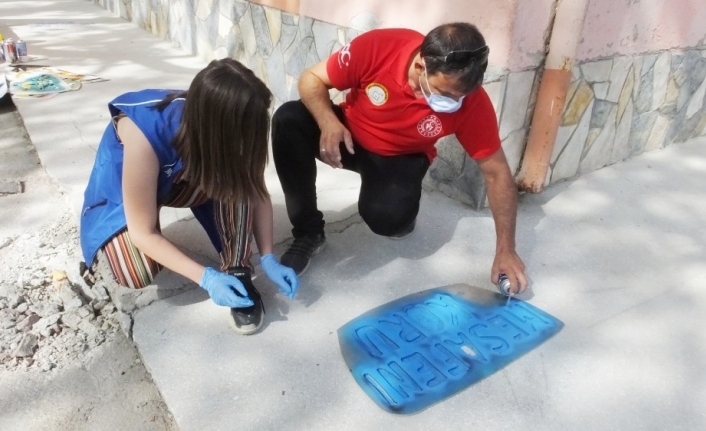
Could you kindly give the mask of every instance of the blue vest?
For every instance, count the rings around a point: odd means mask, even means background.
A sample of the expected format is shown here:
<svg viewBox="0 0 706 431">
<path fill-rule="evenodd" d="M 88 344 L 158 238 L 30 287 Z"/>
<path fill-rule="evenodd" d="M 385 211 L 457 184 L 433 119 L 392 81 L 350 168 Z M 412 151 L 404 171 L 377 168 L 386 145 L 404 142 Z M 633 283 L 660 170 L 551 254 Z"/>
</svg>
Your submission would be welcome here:
<svg viewBox="0 0 706 431">
<path fill-rule="evenodd" d="M 124 210 L 122 189 L 123 146 L 119 141 L 112 121 L 106 129 L 101 140 L 86 191 L 80 219 L 80 240 L 84 260 L 88 265 L 92 264 L 99 249 L 113 237 L 127 226 Z M 181 98 L 173 100 L 162 112 L 152 107 L 175 90 L 142 90 L 121 95 L 108 104 L 111 118 L 122 112 L 134 122 L 146 137 L 156 153 L 160 167 L 157 193 L 159 202 L 163 200 L 172 188 L 174 175 L 182 169 L 182 163 L 171 143 L 181 122 L 184 100 Z"/>
</svg>

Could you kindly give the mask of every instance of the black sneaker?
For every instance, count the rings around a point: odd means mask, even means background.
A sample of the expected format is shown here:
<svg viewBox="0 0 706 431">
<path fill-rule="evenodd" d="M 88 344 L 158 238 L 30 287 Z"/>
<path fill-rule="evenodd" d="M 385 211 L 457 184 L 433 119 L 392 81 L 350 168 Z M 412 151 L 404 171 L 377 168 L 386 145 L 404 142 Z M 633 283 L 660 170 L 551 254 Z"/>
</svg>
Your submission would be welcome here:
<svg viewBox="0 0 706 431">
<path fill-rule="evenodd" d="M 305 272 L 309 265 L 312 256 L 319 253 L 324 247 L 325 241 L 325 234 L 314 234 L 296 238 L 285 253 L 281 257 L 280 263 L 291 268 L 299 275 Z"/>
<path fill-rule="evenodd" d="M 254 286 L 251 279 L 251 270 L 248 268 L 230 268 L 227 272 L 239 279 L 245 288 L 250 299 L 254 302 L 253 306 L 241 308 L 231 308 L 230 312 L 232 317 L 232 321 L 233 329 L 240 334 L 245 335 L 253 334 L 259 330 L 264 320 L 265 311 L 261 296 Z M 234 290 L 239 297 L 243 295 Z"/>
<path fill-rule="evenodd" d="M 399 240 L 404 238 L 410 235 L 414 230 L 416 226 L 416 217 L 408 226 L 401 231 L 395 234 L 389 236 L 389 238 L 395 240 Z"/>
</svg>

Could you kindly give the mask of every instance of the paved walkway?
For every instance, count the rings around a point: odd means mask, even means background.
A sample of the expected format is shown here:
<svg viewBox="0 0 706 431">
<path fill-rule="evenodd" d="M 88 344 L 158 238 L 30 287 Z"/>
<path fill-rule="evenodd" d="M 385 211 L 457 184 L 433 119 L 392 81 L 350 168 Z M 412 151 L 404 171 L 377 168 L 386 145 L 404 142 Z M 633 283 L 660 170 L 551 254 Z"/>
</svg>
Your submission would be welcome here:
<svg viewBox="0 0 706 431">
<path fill-rule="evenodd" d="M 263 333 L 250 337 L 238 336 L 228 329 L 228 312 L 215 307 L 200 288 L 152 304 L 136 314 L 134 334 L 140 353 L 182 430 L 222 429 L 271 430 L 420 430 L 424 429 L 565 430 L 706 429 L 706 370 L 706 337 L 701 329 L 706 309 L 706 138 L 651 153 L 548 188 L 543 194 L 522 196 L 518 224 L 518 248 L 526 263 L 534 289 L 524 298 L 567 324 L 557 336 L 511 365 L 455 396 L 417 415 L 404 417 L 383 412 L 356 386 L 339 353 L 336 330 L 349 320 L 374 307 L 416 291 L 462 282 L 490 289 L 489 270 L 494 250 L 493 223 L 488 211 L 476 212 L 438 193 L 424 193 L 417 231 L 405 240 L 393 241 L 373 235 L 355 214 L 356 177 L 324 167 L 320 170 L 321 200 L 329 224 L 327 247 L 302 279 L 301 293 L 293 303 L 275 294 L 276 289 L 262 277 L 255 281 L 264 293 L 268 317 Z M 106 102 L 122 91 L 152 86 L 183 87 L 205 63 L 106 13 L 89 2 L 62 0 L 34 3 L 7 1 L 0 3 L 0 33 L 27 40 L 32 54 L 47 55 L 45 63 L 110 79 L 51 99 L 16 101 L 47 171 L 62 184 L 78 211 L 97 143 L 107 120 Z M 170 212 L 164 215 L 165 232 L 177 243 L 204 260 L 216 258 L 196 222 L 182 213 Z M 274 199 L 276 242 L 285 241 L 289 235 L 281 191 L 271 166 L 266 177 Z M 164 285 L 174 279 L 167 276 L 157 280 Z"/>
</svg>

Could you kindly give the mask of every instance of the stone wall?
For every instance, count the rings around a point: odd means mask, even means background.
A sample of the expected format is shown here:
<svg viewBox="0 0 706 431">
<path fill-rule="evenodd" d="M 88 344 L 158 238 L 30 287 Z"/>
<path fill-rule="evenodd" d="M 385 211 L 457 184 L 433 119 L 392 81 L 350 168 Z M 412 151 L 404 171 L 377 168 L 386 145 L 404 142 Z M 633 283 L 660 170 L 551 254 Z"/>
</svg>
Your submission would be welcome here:
<svg viewBox="0 0 706 431">
<path fill-rule="evenodd" d="M 580 64 L 572 71 L 572 82 L 551 161 L 547 184 L 573 178 L 640 154 L 706 135 L 706 48 L 681 51 L 668 51 L 640 56 L 623 56 Z M 526 71 L 507 75 L 485 84 L 498 113 L 501 138 L 513 173 L 518 172 L 528 132 L 537 84 L 534 80 L 537 71 Z M 430 170 L 427 183 L 449 195 L 476 208 L 486 205 L 485 187 L 475 162 L 468 158 L 453 137 L 446 137 L 439 142 L 439 156 Z"/>
<path fill-rule="evenodd" d="M 706 134 L 706 49 L 694 49 L 686 51 L 672 51 L 633 57 L 619 57 L 581 64 L 573 70 L 573 80 L 551 162 L 550 183 L 584 174 L 644 152 L 651 151 Z"/>
<path fill-rule="evenodd" d="M 235 0 L 93 0 L 98 4 L 149 31 L 156 35 L 172 40 L 188 51 L 202 56 L 207 59 L 232 57 L 249 67 L 266 83 L 274 94 L 276 107 L 289 100 L 298 98 L 297 80 L 303 71 L 324 59 L 354 38 L 360 32 L 252 3 Z"/>
<path fill-rule="evenodd" d="M 635 155 L 706 134 L 706 111 L 703 106 L 706 89 L 706 53 L 702 48 L 683 52 L 668 52 L 631 57 L 618 57 L 581 64 L 573 70 L 573 79 L 547 182 L 551 183 L 580 175 Z M 358 31 L 252 3 L 236 0 L 93 0 L 98 4 L 160 37 L 171 39 L 187 50 L 207 58 L 234 57 L 249 67 L 269 85 L 275 97 L 275 107 L 289 100 L 298 98 L 297 79 L 304 70 L 324 59 L 358 35 Z M 484 85 L 496 109 L 502 142 L 512 170 L 517 174 L 521 162 L 538 85 L 538 70 L 532 70 L 487 76 Z M 435 188 L 478 209 L 486 204 L 485 186 L 476 164 L 466 155 L 452 136 L 438 142 L 439 156 L 432 166 L 425 181 L 425 186 Z M 341 95 L 332 91 L 333 100 L 340 100 Z"/>
</svg>

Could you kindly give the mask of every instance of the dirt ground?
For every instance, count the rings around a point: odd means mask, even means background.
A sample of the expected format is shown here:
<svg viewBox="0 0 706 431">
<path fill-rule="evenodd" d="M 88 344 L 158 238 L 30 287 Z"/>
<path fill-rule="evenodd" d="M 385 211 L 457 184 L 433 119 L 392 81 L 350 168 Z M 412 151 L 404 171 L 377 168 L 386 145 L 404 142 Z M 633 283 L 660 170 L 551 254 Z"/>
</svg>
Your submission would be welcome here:
<svg viewBox="0 0 706 431">
<path fill-rule="evenodd" d="M 55 182 L 44 171 L 18 114 L 9 97 L 0 99 L 0 430 L 177 430 L 177 426 L 132 344 L 119 329 L 115 308 L 104 289 L 87 287 L 80 279 L 77 223 L 66 199 Z"/>
</svg>

